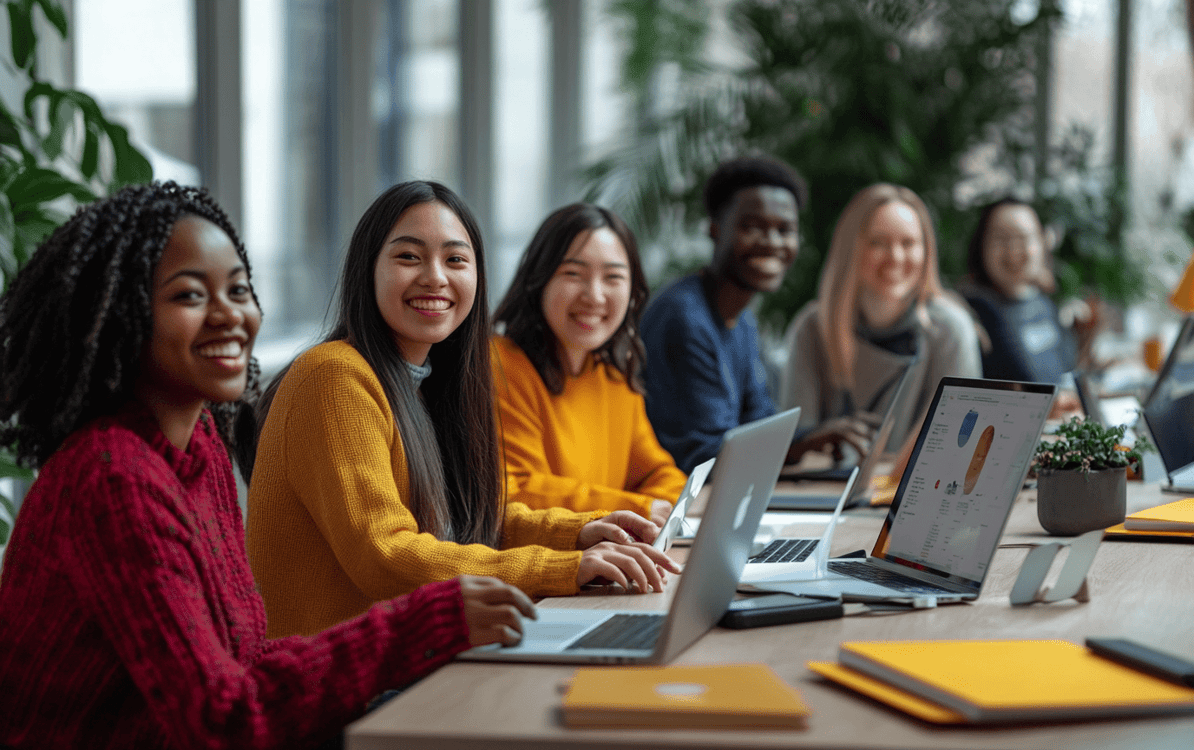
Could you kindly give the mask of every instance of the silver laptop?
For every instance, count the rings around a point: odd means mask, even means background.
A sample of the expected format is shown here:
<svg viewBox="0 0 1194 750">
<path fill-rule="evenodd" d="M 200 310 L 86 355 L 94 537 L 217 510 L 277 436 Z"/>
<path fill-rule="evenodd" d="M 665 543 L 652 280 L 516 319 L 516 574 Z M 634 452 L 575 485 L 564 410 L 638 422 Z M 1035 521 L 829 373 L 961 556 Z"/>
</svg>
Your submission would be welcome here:
<svg viewBox="0 0 1194 750">
<path fill-rule="evenodd" d="M 703 518 L 667 613 L 602 609 L 537 608 L 537 620 L 523 620 L 523 640 L 513 648 L 493 645 L 471 649 L 460 655 L 464 659 L 578 663 L 667 663 L 712 627 L 722 617 L 734 595 L 740 575 L 799 418 L 798 408 L 728 430 L 718 457 L 718 468 Z"/>
<path fill-rule="evenodd" d="M 791 593 L 833 595 L 856 601 L 911 600 L 926 597 L 942 604 L 977 599 L 1000 538 L 1029 467 L 1031 457 L 1051 407 L 1056 385 L 946 377 L 940 381 L 885 521 L 868 558 L 829 560 L 826 576 L 816 580 L 766 584 L 765 589 Z"/>
<path fill-rule="evenodd" d="M 740 583 L 747 584 L 762 583 L 770 581 L 786 581 L 815 579 L 827 576 L 827 565 L 833 534 L 842 511 L 854 493 L 854 488 L 861 476 L 861 467 L 855 467 L 842 492 L 830 519 L 820 538 L 778 538 L 773 540 L 760 552 L 747 560 Z"/>
<path fill-rule="evenodd" d="M 898 380 L 886 411 L 865 458 L 858 466 L 857 480 L 853 484 L 852 494 L 845 498 L 845 508 L 866 504 L 873 474 L 880 461 L 895 423 L 900 403 L 910 377 L 912 367 L 907 367 Z M 840 496 L 797 492 L 773 492 L 769 505 L 769 511 L 829 511 L 839 504 Z M 798 478 L 814 478 L 833 479 L 828 475 L 817 477 L 802 473 Z M 855 475 L 852 470 L 840 479 L 849 479 Z"/>
<path fill-rule="evenodd" d="M 654 548 L 661 551 L 667 551 L 671 546 L 674 539 L 680 536 L 689 536 L 693 534 L 685 534 L 686 528 L 685 520 L 692 501 L 701 490 L 717 459 L 711 458 L 693 468 L 666 522 L 653 543 Z"/>
</svg>

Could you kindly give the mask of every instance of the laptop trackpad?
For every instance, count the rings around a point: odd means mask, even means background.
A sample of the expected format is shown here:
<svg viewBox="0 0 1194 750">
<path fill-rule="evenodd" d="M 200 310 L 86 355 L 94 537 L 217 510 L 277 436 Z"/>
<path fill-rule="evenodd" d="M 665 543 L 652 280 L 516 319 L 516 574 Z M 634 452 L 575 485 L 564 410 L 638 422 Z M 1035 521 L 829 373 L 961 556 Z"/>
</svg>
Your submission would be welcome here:
<svg viewBox="0 0 1194 750">
<path fill-rule="evenodd" d="M 524 648 L 543 649 L 559 649 L 614 614 L 608 611 L 593 610 L 538 608 L 538 619 L 534 620 L 523 618 L 523 638 L 519 645 Z"/>
</svg>

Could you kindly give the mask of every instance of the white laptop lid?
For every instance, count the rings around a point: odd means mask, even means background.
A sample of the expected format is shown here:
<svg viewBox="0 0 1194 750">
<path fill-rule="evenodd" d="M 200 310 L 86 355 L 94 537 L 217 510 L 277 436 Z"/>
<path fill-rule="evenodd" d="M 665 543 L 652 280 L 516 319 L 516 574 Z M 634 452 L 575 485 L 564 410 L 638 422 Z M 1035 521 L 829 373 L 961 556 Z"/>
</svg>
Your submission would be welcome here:
<svg viewBox="0 0 1194 750">
<path fill-rule="evenodd" d="M 685 486 L 681 492 L 667 520 L 653 543 L 653 547 L 661 551 L 667 551 L 671 546 L 672 540 L 677 536 L 681 535 L 685 518 L 692 501 L 701 490 L 717 459 L 711 458 L 695 467 L 690 474 Z"/>
<path fill-rule="evenodd" d="M 740 580 L 744 584 L 774 581 L 801 580 L 820 578 L 825 576 L 834 532 L 843 510 L 854 493 L 855 487 L 861 476 L 861 468 L 855 466 L 839 498 L 838 503 L 810 556 L 800 562 L 752 563 L 746 565 Z"/>
</svg>

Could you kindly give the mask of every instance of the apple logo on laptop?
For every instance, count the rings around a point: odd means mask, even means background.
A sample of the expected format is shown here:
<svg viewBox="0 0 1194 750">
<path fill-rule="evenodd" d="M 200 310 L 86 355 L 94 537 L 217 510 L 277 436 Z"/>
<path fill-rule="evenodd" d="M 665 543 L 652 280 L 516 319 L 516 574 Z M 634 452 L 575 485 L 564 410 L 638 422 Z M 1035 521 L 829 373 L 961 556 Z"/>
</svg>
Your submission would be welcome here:
<svg viewBox="0 0 1194 750">
<path fill-rule="evenodd" d="M 747 489 L 745 495 L 740 501 L 736 513 L 733 525 L 733 529 L 737 530 L 743 523 L 753 495 L 754 486 L 752 483 Z"/>
</svg>

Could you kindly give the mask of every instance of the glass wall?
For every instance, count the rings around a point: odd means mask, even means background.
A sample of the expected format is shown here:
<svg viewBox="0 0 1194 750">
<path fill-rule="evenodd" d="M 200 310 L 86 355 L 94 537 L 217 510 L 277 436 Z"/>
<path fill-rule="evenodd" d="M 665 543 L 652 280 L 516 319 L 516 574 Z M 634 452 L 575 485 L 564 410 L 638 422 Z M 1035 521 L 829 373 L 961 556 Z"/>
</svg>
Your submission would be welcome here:
<svg viewBox="0 0 1194 750">
<path fill-rule="evenodd" d="M 103 3 L 75 2 L 73 27 L 75 87 L 94 96 L 111 119 L 128 127 L 133 143 L 147 154 L 157 179 L 172 179 L 184 184 L 196 184 L 199 180 L 195 142 L 196 60 L 196 30 L 193 0 L 107 0 Z"/>
</svg>

